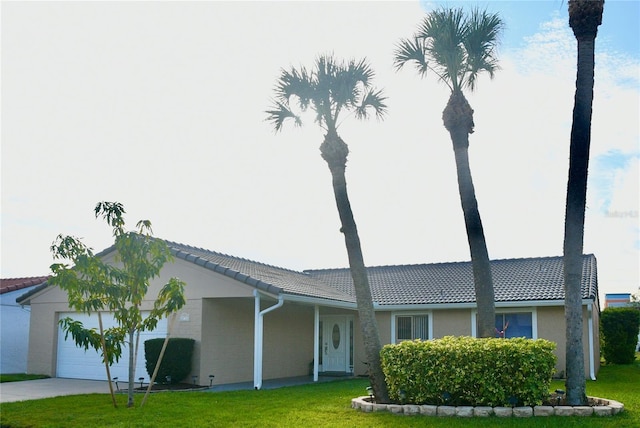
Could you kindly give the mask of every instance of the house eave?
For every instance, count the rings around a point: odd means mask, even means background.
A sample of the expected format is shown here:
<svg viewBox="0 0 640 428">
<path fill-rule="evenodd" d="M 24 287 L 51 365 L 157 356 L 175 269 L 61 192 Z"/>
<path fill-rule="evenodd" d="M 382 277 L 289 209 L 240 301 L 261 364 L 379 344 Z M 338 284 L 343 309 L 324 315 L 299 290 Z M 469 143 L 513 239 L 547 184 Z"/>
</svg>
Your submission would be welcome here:
<svg viewBox="0 0 640 428">
<path fill-rule="evenodd" d="M 418 304 L 398 304 L 390 305 L 374 303 L 374 310 L 379 311 L 415 310 L 435 310 L 458 309 L 476 309 L 476 302 L 465 302 L 463 303 L 450 303 Z M 512 301 L 495 302 L 495 308 L 526 307 L 545 307 L 564 306 L 564 299 L 557 299 L 553 300 L 534 300 Z M 593 303 L 593 299 L 582 299 L 582 305 L 585 306 Z"/>
<path fill-rule="evenodd" d="M 46 281 L 43 283 L 28 291 L 16 298 L 16 303 L 22 306 L 30 306 L 32 299 L 43 292 L 49 288 L 50 284 Z"/>
<path fill-rule="evenodd" d="M 283 294 L 282 295 L 285 301 L 289 302 L 302 303 L 312 305 L 349 309 L 357 309 L 357 306 L 355 302 L 351 302 L 308 296 L 289 294 Z"/>
</svg>

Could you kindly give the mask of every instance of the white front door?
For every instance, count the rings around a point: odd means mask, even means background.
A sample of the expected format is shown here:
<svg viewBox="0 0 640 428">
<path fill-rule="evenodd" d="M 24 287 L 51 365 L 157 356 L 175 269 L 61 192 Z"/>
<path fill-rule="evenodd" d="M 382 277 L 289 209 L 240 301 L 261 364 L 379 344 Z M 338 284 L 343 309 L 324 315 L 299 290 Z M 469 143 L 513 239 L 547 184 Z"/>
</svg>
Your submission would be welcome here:
<svg viewBox="0 0 640 428">
<path fill-rule="evenodd" d="M 322 350 L 323 354 L 322 363 L 322 370 L 325 372 L 344 372 L 348 371 L 348 343 L 349 337 L 347 329 L 347 316 L 326 316 L 322 318 L 323 331 L 322 334 Z"/>
</svg>

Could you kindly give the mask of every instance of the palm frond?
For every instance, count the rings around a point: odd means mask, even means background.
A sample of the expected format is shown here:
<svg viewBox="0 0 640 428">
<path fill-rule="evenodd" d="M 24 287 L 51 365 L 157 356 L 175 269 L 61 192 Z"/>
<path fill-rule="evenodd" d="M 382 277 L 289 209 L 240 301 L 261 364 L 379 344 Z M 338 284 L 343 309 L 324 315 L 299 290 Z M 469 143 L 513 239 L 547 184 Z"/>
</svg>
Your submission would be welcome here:
<svg viewBox="0 0 640 428">
<path fill-rule="evenodd" d="M 378 119 L 383 118 L 387 111 L 387 106 L 385 102 L 388 98 L 383 95 L 382 90 L 375 91 L 374 89 L 368 88 L 366 91 L 360 103 L 355 110 L 355 115 L 357 119 L 365 119 L 369 117 L 369 109 L 373 109 Z"/>
<path fill-rule="evenodd" d="M 296 96 L 301 109 L 304 110 L 309 106 L 310 101 L 314 96 L 314 86 L 312 77 L 303 66 L 299 71 L 292 67 L 290 71 L 282 70 L 281 75 L 276 85 L 276 97 L 279 101 L 289 103 L 292 96 Z"/>
<path fill-rule="evenodd" d="M 480 72 L 487 72 L 491 78 L 499 68 L 495 49 L 504 25 L 499 15 L 475 8 L 468 14 L 461 8 L 447 8 L 443 7 L 432 12 L 423 19 L 413 40 L 401 40 L 394 54 L 394 67 L 399 70 L 407 62 L 416 62 L 420 75 L 425 75 L 428 69 L 432 71 L 454 91 L 462 90 L 466 85 L 473 90 L 477 83 L 477 77 Z"/>
<path fill-rule="evenodd" d="M 425 18 L 418 32 L 419 35 L 425 37 L 425 52 L 433 61 L 439 75 L 445 82 L 449 83 L 453 91 L 460 88 L 461 75 L 464 69 L 464 53 L 462 41 L 464 36 L 465 16 L 462 8 L 454 8 L 450 9 L 442 8 L 433 12 Z"/>
<path fill-rule="evenodd" d="M 301 126 L 302 124 L 301 118 L 298 115 L 294 114 L 287 104 L 279 101 L 274 101 L 274 105 L 271 110 L 268 110 L 264 113 L 267 113 L 267 121 L 272 123 L 276 132 L 280 131 L 282 129 L 284 122 L 288 119 L 293 119 L 296 126 Z"/>
<path fill-rule="evenodd" d="M 463 43 L 466 54 L 466 61 L 467 69 L 465 85 L 474 90 L 477 84 L 477 77 L 482 72 L 487 72 L 492 79 L 495 71 L 499 69 L 496 55 L 496 51 L 499 41 L 500 36 L 504 28 L 504 23 L 497 13 L 489 13 L 485 10 L 474 8 L 471 12 L 466 25 Z"/>
<path fill-rule="evenodd" d="M 366 86 L 368 86 L 375 75 L 375 73 L 368 63 L 367 64 L 366 58 L 362 58 L 358 63 L 354 60 L 350 60 L 347 67 L 347 71 L 356 81 L 361 82 Z"/>
<path fill-rule="evenodd" d="M 308 72 L 303 66 L 299 69 L 283 70 L 276 84 L 274 107 L 267 111 L 267 120 L 273 124 L 276 131 L 280 130 L 285 122 L 289 119 L 293 119 L 296 125 L 301 125 L 301 118 L 293 112 L 292 106 L 297 106 L 303 112 L 310 108 L 315 111 L 315 122 L 327 130 L 336 129 L 340 113 L 344 110 L 353 111 L 357 117 L 362 118 L 366 117 L 369 109 L 373 108 L 379 118 L 384 114 L 386 107 L 381 91 L 373 91 L 370 86 L 375 74 L 365 59 L 357 61 L 353 59 L 347 62 L 339 62 L 330 54 L 317 56 L 314 69 Z"/>
<path fill-rule="evenodd" d="M 416 68 L 421 77 L 426 75 L 429 68 L 429 64 L 426 57 L 424 47 L 424 39 L 415 36 L 413 39 L 403 39 L 396 45 L 396 49 L 393 54 L 393 65 L 396 71 L 400 70 L 404 65 L 411 62 L 415 63 Z"/>
</svg>

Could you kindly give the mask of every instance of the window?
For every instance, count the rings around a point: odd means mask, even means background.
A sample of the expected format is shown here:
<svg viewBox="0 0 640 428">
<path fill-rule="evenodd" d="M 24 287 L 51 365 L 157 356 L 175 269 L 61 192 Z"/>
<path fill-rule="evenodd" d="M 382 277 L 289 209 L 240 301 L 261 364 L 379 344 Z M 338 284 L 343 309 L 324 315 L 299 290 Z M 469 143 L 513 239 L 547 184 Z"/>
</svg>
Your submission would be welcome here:
<svg viewBox="0 0 640 428">
<path fill-rule="evenodd" d="M 396 317 L 396 343 L 406 340 L 412 340 L 416 339 L 429 340 L 429 330 L 428 315 L 404 315 Z"/>
<path fill-rule="evenodd" d="M 497 313 L 495 317 L 495 321 L 496 337 L 509 338 L 520 337 L 533 338 L 532 317 L 532 312 L 517 312 L 515 313 Z"/>
</svg>

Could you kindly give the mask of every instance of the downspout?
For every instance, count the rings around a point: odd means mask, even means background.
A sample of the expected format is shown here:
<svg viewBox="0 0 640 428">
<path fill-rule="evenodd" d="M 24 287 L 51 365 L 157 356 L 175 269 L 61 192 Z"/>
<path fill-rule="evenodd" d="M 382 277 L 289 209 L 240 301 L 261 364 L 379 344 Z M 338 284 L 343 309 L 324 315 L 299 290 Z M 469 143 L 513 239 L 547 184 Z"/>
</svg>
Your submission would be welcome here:
<svg viewBox="0 0 640 428">
<path fill-rule="evenodd" d="M 594 381 L 596 380 L 595 371 L 594 342 L 593 337 L 594 333 L 593 308 L 593 304 L 588 302 L 587 306 L 588 314 L 588 335 L 589 357 L 589 363 L 590 379 Z"/>
<path fill-rule="evenodd" d="M 265 314 L 279 308 L 285 303 L 282 294 L 278 298 L 278 302 L 272 306 L 260 311 L 260 295 L 257 289 L 253 293 L 254 295 L 255 307 L 254 314 L 255 318 L 254 335 L 254 389 L 257 390 L 261 389 L 262 385 L 263 340 L 263 318 Z"/>
<path fill-rule="evenodd" d="M 315 304 L 314 311 L 314 351 L 313 356 L 314 354 L 313 365 L 313 381 L 316 382 L 318 381 L 319 361 L 319 306 Z"/>
</svg>

